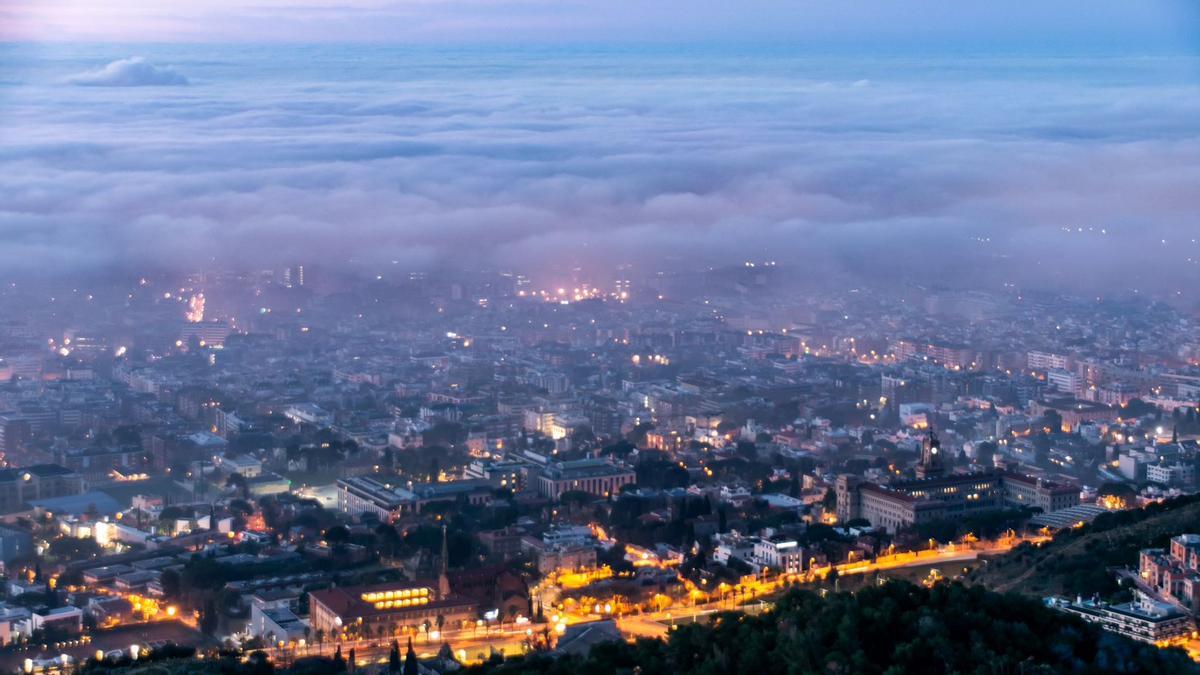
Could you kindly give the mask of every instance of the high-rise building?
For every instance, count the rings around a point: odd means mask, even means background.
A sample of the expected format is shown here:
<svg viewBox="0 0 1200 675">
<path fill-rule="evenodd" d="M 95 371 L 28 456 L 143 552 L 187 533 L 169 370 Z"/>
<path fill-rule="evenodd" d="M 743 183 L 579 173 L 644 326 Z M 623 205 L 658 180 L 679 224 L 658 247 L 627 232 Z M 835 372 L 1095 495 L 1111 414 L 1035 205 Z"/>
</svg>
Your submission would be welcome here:
<svg viewBox="0 0 1200 675">
<path fill-rule="evenodd" d="M 303 265 L 298 265 L 285 268 L 283 275 L 283 279 L 285 287 L 301 287 L 305 286 L 304 269 Z"/>
</svg>

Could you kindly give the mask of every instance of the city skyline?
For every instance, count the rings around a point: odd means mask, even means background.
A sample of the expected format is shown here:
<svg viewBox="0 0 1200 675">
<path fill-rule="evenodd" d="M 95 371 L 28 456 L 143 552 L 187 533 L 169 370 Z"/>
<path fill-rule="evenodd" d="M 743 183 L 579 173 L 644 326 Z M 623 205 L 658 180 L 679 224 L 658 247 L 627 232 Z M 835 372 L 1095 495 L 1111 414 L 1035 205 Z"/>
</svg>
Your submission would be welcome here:
<svg viewBox="0 0 1200 675">
<path fill-rule="evenodd" d="M 1065 0 L 1019 5 L 971 0 L 692 0 L 0 0 L 0 675 L 706 675 L 1200 674 L 1200 7 L 1184 0 Z"/>
</svg>

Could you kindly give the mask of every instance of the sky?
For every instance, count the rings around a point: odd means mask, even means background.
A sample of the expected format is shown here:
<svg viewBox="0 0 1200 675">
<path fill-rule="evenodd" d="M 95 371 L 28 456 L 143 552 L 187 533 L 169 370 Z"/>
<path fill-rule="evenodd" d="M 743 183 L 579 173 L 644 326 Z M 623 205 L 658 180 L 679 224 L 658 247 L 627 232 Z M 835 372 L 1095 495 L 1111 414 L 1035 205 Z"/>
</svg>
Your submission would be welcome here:
<svg viewBox="0 0 1200 675">
<path fill-rule="evenodd" d="M 500 0 L 320 1 L 234 0 L 2 0 L 0 9 L 0 157 L 0 268 L 13 274 L 328 263 L 375 269 L 440 265 L 593 268 L 716 265 L 747 259 L 774 259 L 819 276 L 990 286 L 1013 282 L 1077 289 L 1184 291 L 1200 279 L 1200 25 L 1191 2 L 1052 2 L 1016 9 L 996 3 L 863 0 L 859 2 Z"/>
</svg>

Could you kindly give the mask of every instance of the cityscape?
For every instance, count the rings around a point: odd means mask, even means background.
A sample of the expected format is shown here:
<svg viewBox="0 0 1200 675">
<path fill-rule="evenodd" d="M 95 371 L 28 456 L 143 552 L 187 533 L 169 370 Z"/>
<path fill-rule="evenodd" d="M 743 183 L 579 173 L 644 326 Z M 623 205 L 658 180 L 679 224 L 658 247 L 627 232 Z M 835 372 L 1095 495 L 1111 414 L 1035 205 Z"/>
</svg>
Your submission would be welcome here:
<svg viewBox="0 0 1200 675">
<path fill-rule="evenodd" d="M 1200 124 L 1200 14 L 1175 1 L 1133 6 L 1066 0 L 1010 13 L 974 0 L 946 13 L 933 2 L 876 0 L 845 8 L 755 0 L 735 14 L 716 3 L 376 2 L 115 0 L 110 4 L 15 0 L 0 17 L 0 673 L 117 675 L 736 673 L 1200 673 Z"/>
</svg>

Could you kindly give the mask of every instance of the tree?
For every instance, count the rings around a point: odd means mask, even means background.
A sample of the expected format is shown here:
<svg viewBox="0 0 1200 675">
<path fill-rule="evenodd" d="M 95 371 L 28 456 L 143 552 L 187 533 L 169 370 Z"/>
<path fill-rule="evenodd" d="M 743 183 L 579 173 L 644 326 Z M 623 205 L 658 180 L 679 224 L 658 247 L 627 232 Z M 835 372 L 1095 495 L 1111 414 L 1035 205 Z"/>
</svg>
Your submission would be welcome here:
<svg viewBox="0 0 1200 675">
<path fill-rule="evenodd" d="M 350 532 L 344 525 L 337 525 L 325 530 L 324 537 L 329 544 L 344 544 L 349 542 L 350 538 Z"/>
<path fill-rule="evenodd" d="M 51 541 L 48 550 L 49 554 L 55 558 L 71 561 L 83 560 L 100 556 L 104 551 L 94 539 L 66 537 Z"/>
<path fill-rule="evenodd" d="M 399 673 L 402 667 L 402 665 L 399 653 L 399 642 L 393 639 L 389 656 L 389 672 L 394 673 Z"/>
<path fill-rule="evenodd" d="M 205 603 L 202 609 L 198 627 L 202 633 L 210 636 L 215 635 L 219 622 L 218 610 L 213 599 L 209 598 Z"/>
<path fill-rule="evenodd" d="M 177 570 L 169 569 L 163 572 L 160 579 L 164 597 L 173 599 L 180 597 L 182 589 L 182 581 L 180 573 Z"/>
<path fill-rule="evenodd" d="M 418 663 L 411 637 L 408 639 L 408 644 L 403 667 L 403 671 L 402 675 L 419 675 L 419 670 Z"/>
<path fill-rule="evenodd" d="M 333 659 L 334 672 L 344 672 L 346 669 L 346 663 L 341 650 L 341 645 L 339 644 L 336 648 Z"/>
<path fill-rule="evenodd" d="M 1041 423 L 1044 427 L 1049 429 L 1051 433 L 1057 433 L 1062 430 L 1063 420 L 1061 414 L 1051 408 L 1047 408 L 1043 414 Z"/>
<path fill-rule="evenodd" d="M 248 675 L 270 675 L 274 672 L 274 668 L 267 654 L 261 650 L 256 650 L 250 654 L 247 660 L 247 665 L 249 666 Z"/>
<path fill-rule="evenodd" d="M 851 593 L 822 594 L 792 590 L 763 615 L 718 616 L 712 623 L 679 624 L 665 640 L 616 641 L 595 646 L 587 655 L 550 658 L 537 653 L 518 660 L 497 659 L 474 670 L 481 675 L 560 675 L 640 672 L 644 675 L 718 675 L 724 673 L 754 673 L 760 675 L 807 673 L 897 675 L 908 673 L 950 673 L 1046 675 L 1063 672 L 1103 675 L 1169 673 L 1197 675 L 1200 669 L 1181 649 L 1162 649 L 1112 634 L 1072 616 L 1046 608 L 1039 600 L 945 582 L 928 589 L 902 582 L 892 582 Z"/>
</svg>

